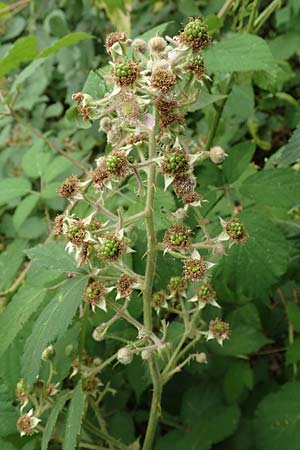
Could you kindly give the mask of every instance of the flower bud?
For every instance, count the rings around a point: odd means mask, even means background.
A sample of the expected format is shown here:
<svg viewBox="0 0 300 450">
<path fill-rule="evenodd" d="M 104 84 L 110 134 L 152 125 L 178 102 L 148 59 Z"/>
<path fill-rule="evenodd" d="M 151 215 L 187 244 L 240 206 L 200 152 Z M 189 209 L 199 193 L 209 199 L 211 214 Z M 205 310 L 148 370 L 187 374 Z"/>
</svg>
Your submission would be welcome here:
<svg viewBox="0 0 300 450">
<path fill-rule="evenodd" d="M 125 347 L 124 347 L 120 349 L 119 350 L 117 354 L 117 358 L 120 364 L 127 365 L 131 363 L 133 359 L 133 353 L 129 348 Z"/>
<path fill-rule="evenodd" d="M 157 36 L 150 39 L 148 44 L 151 52 L 159 53 L 164 51 L 166 47 L 167 43 L 162 37 Z"/>
<path fill-rule="evenodd" d="M 151 351 L 149 350 L 143 350 L 141 353 L 141 358 L 144 360 L 148 360 L 151 356 Z"/>
<path fill-rule="evenodd" d="M 196 354 L 196 357 L 195 358 L 198 363 L 207 363 L 207 357 L 205 353 L 203 352 Z"/>
<path fill-rule="evenodd" d="M 43 361 L 49 361 L 53 359 L 55 355 L 55 350 L 53 346 L 51 345 L 50 345 L 42 352 L 42 356 L 41 357 Z"/>
<path fill-rule="evenodd" d="M 222 147 L 218 146 L 215 146 L 211 148 L 209 152 L 209 157 L 211 161 L 215 164 L 219 164 L 223 162 L 224 161 L 226 156 L 228 156 L 225 152 Z"/>
<path fill-rule="evenodd" d="M 139 52 L 143 54 L 146 53 L 147 49 L 147 47 L 146 43 L 143 39 L 137 38 L 139 39 L 135 39 L 132 43 L 132 47 Z"/>
<path fill-rule="evenodd" d="M 100 124 L 99 126 L 102 131 L 106 133 L 111 130 L 112 126 L 112 120 L 108 117 L 103 117 L 100 122 Z"/>
</svg>

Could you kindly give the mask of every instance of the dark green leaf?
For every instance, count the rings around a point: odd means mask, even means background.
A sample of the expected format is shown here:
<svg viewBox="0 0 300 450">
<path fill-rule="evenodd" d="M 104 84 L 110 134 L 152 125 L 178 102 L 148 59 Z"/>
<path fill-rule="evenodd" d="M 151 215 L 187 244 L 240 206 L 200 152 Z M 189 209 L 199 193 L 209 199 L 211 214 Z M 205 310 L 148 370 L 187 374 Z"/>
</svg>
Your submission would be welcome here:
<svg viewBox="0 0 300 450">
<path fill-rule="evenodd" d="M 74 391 L 70 404 L 67 417 L 66 426 L 63 444 L 63 450 L 74 450 L 76 447 L 77 437 L 80 433 L 82 419 L 84 412 L 84 395 L 82 391 L 81 385 L 82 384 L 78 383 Z"/>
<path fill-rule="evenodd" d="M 46 291 L 44 288 L 29 287 L 24 285 L 13 298 L 0 317 L 0 325 L 2 337 L 0 341 L 0 354 L 1 356 L 13 342 L 18 333 L 19 333 L 35 311 L 37 311 L 39 307 L 43 302 L 45 297 Z"/>
<path fill-rule="evenodd" d="M 59 415 L 63 409 L 68 398 L 70 398 L 70 392 L 68 391 L 64 391 L 59 394 L 53 407 L 52 408 L 43 433 L 42 440 L 42 446 L 41 450 L 46 450 L 48 449 L 48 445 L 53 433 Z"/>
<path fill-rule="evenodd" d="M 300 389 L 300 382 L 291 382 L 284 385 L 276 392 L 266 396 L 259 405 L 256 414 L 255 424 L 256 438 L 257 450 L 298 450 L 300 438 L 299 417 Z"/>
<path fill-rule="evenodd" d="M 74 278 L 66 281 L 54 298 L 50 301 L 37 320 L 33 328 L 32 333 L 26 341 L 22 362 L 24 378 L 27 384 L 32 384 L 35 380 L 40 368 L 42 351 L 46 348 L 48 344 L 62 337 L 71 323 L 76 312 L 82 300 L 83 291 L 87 281 L 85 278 Z"/>
</svg>

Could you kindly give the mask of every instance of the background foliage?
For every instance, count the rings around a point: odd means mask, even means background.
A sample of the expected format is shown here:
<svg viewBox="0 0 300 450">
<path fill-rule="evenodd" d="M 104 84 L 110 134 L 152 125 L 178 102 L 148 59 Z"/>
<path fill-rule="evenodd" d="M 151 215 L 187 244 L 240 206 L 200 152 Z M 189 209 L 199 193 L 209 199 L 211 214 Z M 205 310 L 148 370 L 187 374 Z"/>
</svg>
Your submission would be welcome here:
<svg viewBox="0 0 300 450">
<path fill-rule="evenodd" d="M 209 227 L 213 228 L 219 216 L 226 217 L 238 212 L 249 233 L 247 246 L 233 246 L 214 273 L 213 282 L 231 328 L 231 336 L 222 349 L 214 343 L 199 344 L 199 350 L 208 353 L 208 364 L 204 366 L 193 362 L 168 384 L 163 399 L 163 413 L 155 449 L 236 450 L 299 450 L 299 404 L 300 386 L 298 368 L 300 357 L 299 253 L 300 244 L 299 107 L 300 5 L 297 0 L 282 2 L 261 2 L 261 10 L 273 4 L 272 13 L 262 25 L 258 20 L 259 35 L 237 33 L 248 20 L 252 2 L 236 1 L 223 20 L 216 16 L 224 1 L 151 1 L 110 0 L 24 1 L 0 4 L 0 75 L 1 97 L 12 109 L 0 118 L 0 203 L 1 225 L 0 283 L 1 297 L 0 334 L 0 445 L 6 450 L 32 450 L 41 448 L 38 436 L 20 439 L 16 431 L 15 385 L 22 376 L 29 382 L 46 369 L 39 356 L 48 342 L 55 342 L 58 371 L 55 380 L 61 382 L 67 374 L 77 345 L 80 327 L 74 316 L 82 297 L 84 278 L 67 280 L 61 290 L 48 289 L 65 279 L 67 272 L 77 272 L 73 258 L 65 253 L 63 244 L 53 243 L 52 228 L 54 216 L 65 208 L 64 200 L 57 197 L 57 189 L 63 179 L 72 174 L 84 175 L 93 159 L 106 149 L 105 135 L 76 116 L 71 96 L 74 92 L 83 91 L 94 95 L 105 88 L 98 67 L 107 63 L 103 42 L 107 33 L 117 27 L 135 37 L 157 26 L 162 33 L 175 34 L 190 15 L 206 15 L 215 43 L 206 51 L 205 62 L 213 81 L 211 88 L 202 94 L 188 118 L 188 133 L 196 140 L 207 140 L 217 110 L 223 110 L 214 143 L 224 147 L 229 156 L 220 167 L 206 162 L 198 168 L 201 193 L 208 201 L 202 208 Z M 150 395 L 148 374 L 145 367 L 135 360 L 129 366 L 108 368 L 102 381 L 118 391 L 116 395 L 108 394 L 103 402 L 109 433 L 129 444 L 144 432 Z M 75 449 L 77 432 L 83 407 L 82 393 L 77 389 L 66 414 L 64 407 L 68 400 L 62 392 L 48 421 L 41 449 L 53 448 L 50 438 L 57 416 L 61 413 L 67 424 L 63 449 Z M 156 197 L 156 211 L 161 213 L 156 229 L 164 230 L 168 224 L 167 215 L 174 207 L 175 200 L 168 192 Z M 111 198 L 110 209 L 122 205 L 133 213 L 138 211 L 135 194 L 128 189 L 120 196 Z M 176 262 L 168 255 L 169 261 L 158 261 L 159 280 L 157 288 L 165 287 L 169 277 L 177 271 Z M 93 357 L 109 354 L 114 342 L 96 343 L 90 339 L 87 350 Z M 143 230 L 137 229 L 137 252 L 133 258 L 133 266 L 138 271 L 144 241 Z M 170 338 L 177 340 L 182 330 L 175 320 L 169 327 Z M 141 315 L 140 298 L 133 298 L 130 311 L 136 318 Z M 131 328 L 119 322 L 114 331 L 130 338 Z M 89 329 L 110 315 L 100 311 L 94 317 Z M 214 311 L 208 308 L 204 313 L 207 319 L 213 318 Z M 63 296 L 64 303 L 51 301 L 56 296 Z M 2 101 L 0 113 L 7 112 Z"/>
</svg>

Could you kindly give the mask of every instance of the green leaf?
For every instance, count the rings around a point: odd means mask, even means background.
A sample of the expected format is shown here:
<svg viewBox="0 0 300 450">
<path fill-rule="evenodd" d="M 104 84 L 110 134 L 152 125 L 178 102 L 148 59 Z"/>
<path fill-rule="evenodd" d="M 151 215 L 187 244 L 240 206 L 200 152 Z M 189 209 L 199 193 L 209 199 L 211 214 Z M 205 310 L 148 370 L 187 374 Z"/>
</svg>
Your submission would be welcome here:
<svg viewBox="0 0 300 450">
<path fill-rule="evenodd" d="M 14 45 L 10 48 L 8 52 L 0 61 L 0 78 L 1 78 L 12 70 L 16 68 L 23 62 L 28 61 L 34 59 L 38 52 L 36 37 L 34 36 L 27 36 L 19 39 L 15 41 Z"/>
<path fill-rule="evenodd" d="M 191 448 L 205 450 L 209 450 L 212 445 L 221 441 L 232 434 L 235 430 L 238 424 L 240 414 L 239 409 L 236 405 L 226 406 L 222 400 L 222 395 L 217 385 L 206 383 L 199 386 L 193 386 L 186 390 L 183 397 L 181 415 L 183 420 L 188 428 L 189 432 L 183 434 L 182 439 L 181 448 Z"/>
<path fill-rule="evenodd" d="M 243 294 L 252 298 L 258 298 L 286 271 L 289 251 L 288 244 L 282 232 L 265 215 L 253 209 L 248 209 L 238 216 L 245 225 L 248 235 L 247 241 L 243 245 L 235 244 L 227 251 L 228 256 L 224 257 L 218 265 L 213 275 L 214 280 L 216 287 L 219 286 L 218 291 L 228 298 L 238 296 Z"/>
<path fill-rule="evenodd" d="M 280 157 L 278 162 L 283 163 L 285 164 L 283 165 L 289 165 L 299 161 L 300 157 L 300 123 L 297 128 L 294 131 L 291 137 L 281 153 Z"/>
<path fill-rule="evenodd" d="M 164 35 L 167 29 L 170 24 L 175 23 L 172 21 L 167 21 L 169 22 L 165 22 L 153 28 L 139 36 L 139 38 L 143 39 L 143 40 L 147 41 L 151 38 L 157 36 L 155 35 L 160 35 L 160 36 Z"/>
<path fill-rule="evenodd" d="M 8 245 L 5 251 L 1 253 L 0 258 L 0 271 L 1 275 L 0 280 L 0 289 L 3 290 L 8 289 L 13 281 L 20 267 L 24 260 L 25 256 L 24 251 L 27 246 L 27 241 L 19 239 L 15 239 L 12 243 Z"/>
<path fill-rule="evenodd" d="M 91 70 L 84 85 L 82 89 L 82 93 L 83 92 L 90 95 L 95 99 L 99 99 L 103 98 L 104 95 L 107 90 L 107 86 L 105 81 L 101 74 L 99 72 Z"/>
<path fill-rule="evenodd" d="M 29 181 L 25 178 L 20 177 L 16 178 L 10 177 L 12 178 L 5 178 L 0 181 L 0 204 L 4 204 L 9 201 L 18 197 L 26 195 L 31 189 L 31 185 Z"/>
<path fill-rule="evenodd" d="M 0 384 L 0 437 L 4 437 L 16 432 L 16 424 L 18 417 L 16 410 L 13 408 L 11 399 L 9 398 L 7 388 L 4 384 Z M 3 447 L 3 450 L 7 448 Z"/>
<path fill-rule="evenodd" d="M 249 71 L 268 70 L 268 68 L 274 64 L 274 60 L 270 50 L 266 42 L 261 38 L 257 36 L 248 34 L 236 34 L 222 40 L 221 42 L 216 42 L 206 50 L 204 56 L 206 65 L 209 72 L 214 72 L 218 71 L 223 72 L 230 72 Z"/>
<path fill-rule="evenodd" d="M 47 244 L 40 244 L 30 249 L 26 252 L 30 259 L 35 262 L 51 271 L 60 271 L 66 273 L 70 272 L 74 273 L 79 271 L 76 267 L 76 263 L 73 255 L 70 255 L 65 249 L 65 245 L 61 243 L 51 242 Z"/>
<path fill-rule="evenodd" d="M 36 321 L 31 334 L 26 341 L 22 362 L 22 369 L 25 381 L 29 385 L 33 383 L 38 375 L 41 362 L 41 356 L 42 352 L 49 343 L 61 338 L 65 333 L 71 323 L 76 312 L 82 300 L 83 291 L 87 282 L 85 278 L 74 278 L 66 281 L 62 287 L 52 300 L 48 304 Z"/>
<path fill-rule="evenodd" d="M 24 171 L 29 177 L 36 178 L 41 177 L 46 171 L 50 160 L 53 154 L 49 150 L 49 148 L 42 139 L 36 139 L 31 147 L 27 150 L 22 159 L 22 167 Z"/>
<path fill-rule="evenodd" d="M 276 169 L 270 169 L 259 172 L 247 178 L 244 182 L 240 189 L 241 193 L 249 198 L 258 205 L 265 205 L 281 207 L 288 209 L 298 204 L 300 193 L 300 174 L 299 172 L 289 168 L 278 168 Z"/>
<path fill-rule="evenodd" d="M 266 396 L 259 405 L 256 414 L 255 422 L 256 442 L 257 450 L 299 450 L 300 433 L 299 420 L 300 386 L 300 382 L 291 382 L 284 385 L 276 392 Z"/>
<path fill-rule="evenodd" d="M 112 417 L 109 424 L 110 434 L 114 436 L 116 439 L 120 440 L 126 444 L 131 444 L 135 439 L 135 433 L 134 424 L 132 416 L 128 412 L 122 411 L 117 411 Z"/>
<path fill-rule="evenodd" d="M 48 448 L 49 441 L 50 441 L 59 415 L 63 409 L 67 400 L 70 398 L 70 392 L 68 391 L 62 391 L 57 398 L 55 403 L 51 410 L 51 412 L 47 421 L 42 437 L 42 446 L 41 450 L 47 450 Z"/>
<path fill-rule="evenodd" d="M 250 163 L 255 150 L 255 144 L 249 141 L 245 141 L 231 147 L 227 150 L 228 156 L 223 163 L 223 171 L 225 176 L 228 183 L 231 183 L 238 179 L 248 167 Z"/>
<path fill-rule="evenodd" d="M 37 204 L 39 200 L 39 195 L 37 194 L 30 194 L 21 201 L 16 209 L 14 214 L 13 217 L 13 223 L 17 230 L 20 226 L 21 226 L 33 210 Z"/>
<path fill-rule="evenodd" d="M 253 384 L 253 374 L 252 370 L 248 361 L 244 360 L 235 360 L 230 363 L 230 366 L 226 372 L 224 380 L 224 391 L 226 399 L 231 403 L 239 400 L 243 393 L 245 387 L 252 390 Z"/>
<path fill-rule="evenodd" d="M 291 302 L 289 302 L 287 307 L 288 311 L 288 320 L 292 323 L 295 330 L 299 332 L 300 330 L 300 307 L 298 304 Z"/>
<path fill-rule="evenodd" d="M 216 94 L 210 94 L 204 91 L 202 92 L 201 92 L 196 102 L 189 107 L 189 112 L 193 112 L 203 108 L 226 98 L 226 95 Z"/>
<path fill-rule="evenodd" d="M 24 284 L 19 290 L 2 313 L 0 317 L 0 324 L 2 337 L 0 341 L 0 356 L 4 353 L 13 342 L 15 338 L 33 314 L 40 306 L 43 302 L 45 297 L 46 291 L 44 288 L 38 287 L 31 287 Z"/>
<path fill-rule="evenodd" d="M 76 446 L 77 437 L 80 433 L 82 419 L 84 412 L 84 395 L 82 391 L 81 385 L 79 382 L 76 387 L 72 398 L 70 404 L 67 417 L 66 426 L 63 444 L 63 450 L 74 450 Z"/>
<path fill-rule="evenodd" d="M 300 360 L 300 338 L 297 338 L 293 343 L 288 346 L 288 349 L 286 353 L 286 362 L 289 364 L 298 363 Z"/>
<path fill-rule="evenodd" d="M 76 44 L 81 41 L 83 40 L 90 39 L 94 38 L 94 36 L 90 34 L 82 32 L 73 32 L 75 33 L 70 33 L 63 37 L 47 48 L 42 51 L 38 56 L 38 58 L 44 58 L 59 51 L 60 49 Z"/>
</svg>

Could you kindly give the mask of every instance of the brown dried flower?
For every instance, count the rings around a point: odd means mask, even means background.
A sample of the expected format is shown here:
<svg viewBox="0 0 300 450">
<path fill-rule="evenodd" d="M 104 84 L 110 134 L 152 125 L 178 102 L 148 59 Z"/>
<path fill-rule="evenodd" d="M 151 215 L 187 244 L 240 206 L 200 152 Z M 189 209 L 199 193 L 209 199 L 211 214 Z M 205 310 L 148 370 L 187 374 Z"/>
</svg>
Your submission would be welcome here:
<svg viewBox="0 0 300 450">
<path fill-rule="evenodd" d="M 105 44 L 106 50 L 108 54 L 111 54 L 110 50 L 113 45 L 117 42 L 125 42 L 127 38 L 125 33 L 123 32 L 113 32 L 107 35 Z"/>
<path fill-rule="evenodd" d="M 182 249 L 188 247 L 190 243 L 190 236 L 192 232 L 192 230 L 184 225 L 180 224 L 176 224 L 172 226 L 165 232 L 165 234 L 163 240 L 167 248 L 174 249 Z"/>
<path fill-rule="evenodd" d="M 163 92 L 167 92 L 168 91 L 176 85 L 176 77 L 170 69 L 162 67 L 163 68 L 158 68 L 153 71 L 150 80 L 151 86 L 156 88 Z"/>
<path fill-rule="evenodd" d="M 62 184 L 58 190 L 58 195 L 62 197 L 70 199 L 71 198 L 77 193 L 80 181 L 77 176 L 71 175 L 73 176 L 68 177 Z"/>
</svg>

